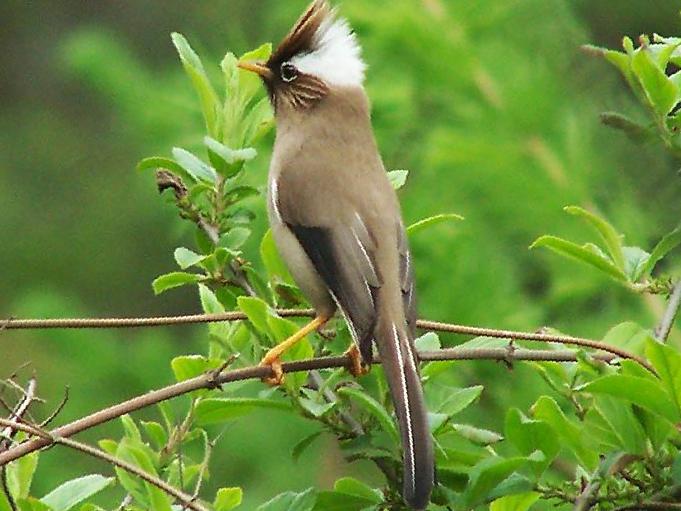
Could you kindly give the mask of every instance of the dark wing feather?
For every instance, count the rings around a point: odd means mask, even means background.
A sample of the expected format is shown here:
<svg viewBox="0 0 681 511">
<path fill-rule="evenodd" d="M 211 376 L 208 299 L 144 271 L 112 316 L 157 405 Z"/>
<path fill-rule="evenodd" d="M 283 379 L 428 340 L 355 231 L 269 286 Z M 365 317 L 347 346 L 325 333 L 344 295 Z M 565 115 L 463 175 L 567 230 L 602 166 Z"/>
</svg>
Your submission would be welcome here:
<svg viewBox="0 0 681 511">
<path fill-rule="evenodd" d="M 374 268 L 373 252 L 369 243 L 362 239 L 351 225 L 346 224 L 332 229 L 328 227 L 311 227 L 287 224 L 295 236 L 330 291 L 337 304 L 347 319 L 354 338 L 366 363 L 370 363 L 372 359 L 372 345 L 376 321 L 376 295 L 380 285 L 379 277 Z"/>
</svg>

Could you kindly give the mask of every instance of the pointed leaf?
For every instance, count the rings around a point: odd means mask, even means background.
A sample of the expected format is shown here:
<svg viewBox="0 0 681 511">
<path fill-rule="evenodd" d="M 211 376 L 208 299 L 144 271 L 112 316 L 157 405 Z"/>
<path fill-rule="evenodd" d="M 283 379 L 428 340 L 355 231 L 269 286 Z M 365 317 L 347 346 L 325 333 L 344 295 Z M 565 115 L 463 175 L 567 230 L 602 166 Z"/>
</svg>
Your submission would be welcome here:
<svg viewBox="0 0 681 511">
<path fill-rule="evenodd" d="M 438 215 L 432 216 L 419 221 L 411 225 L 407 228 L 407 232 L 410 236 L 428 228 L 442 223 L 450 221 L 455 220 L 459 221 L 465 219 L 461 216 L 456 214 L 440 214 Z"/>
<path fill-rule="evenodd" d="M 160 276 L 152 282 L 152 287 L 156 296 L 170 289 L 183 286 L 189 284 L 193 284 L 201 281 L 202 276 L 183 272 L 174 272 Z"/>
<path fill-rule="evenodd" d="M 681 244 L 681 225 L 680 225 L 670 233 L 664 236 L 657 245 L 656 245 L 644 267 L 641 271 L 641 276 L 650 276 L 657 263 L 667 255 L 672 250 Z"/>
<path fill-rule="evenodd" d="M 396 191 L 401 188 L 405 185 L 409 172 L 408 170 L 395 170 L 388 172 L 388 178 L 391 184 Z"/>
<path fill-rule="evenodd" d="M 242 489 L 238 487 L 233 487 L 231 488 L 221 488 L 218 492 L 213 506 L 215 511 L 229 511 L 237 507 L 242 503 L 243 495 Z"/>
<path fill-rule="evenodd" d="M 253 398 L 209 398 L 201 400 L 196 406 L 195 413 L 195 418 L 197 425 L 202 426 L 213 424 L 220 424 L 249 414 L 258 409 L 264 409 L 286 411 L 291 411 L 292 409 L 289 403 L 267 399 Z"/>
<path fill-rule="evenodd" d="M 181 167 L 198 181 L 203 181 L 213 185 L 216 181 L 217 177 L 216 171 L 210 166 L 193 154 L 181 148 L 175 147 L 172 151 L 173 156 Z"/>
<path fill-rule="evenodd" d="M 211 84 L 200 59 L 191 47 L 186 39 L 180 33 L 172 33 L 171 37 L 178 53 L 184 68 L 192 83 L 199 97 L 201 103 L 204 118 L 208 132 L 212 135 L 217 135 L 219 131 L 219 119 L 218 114 L 220 106 L 218 97 Z"/>
<path fill-rule="evenodd" d="M 623 236 L 619 234 L 612 225 L 602 218 L 578 206 L 569 206 L 563 209 L 568 213 L 575 216 L 579 216 L 592 226 L 600 236 L 606 245 L 608 252 L 618 269 L 624 270 L 625 266 L 625 261 L 622 246 Z"/>
<path fill-rule="evenodd" d="M 68 511 L 80 503 L 106 488 L 114 482 L 115 478 L 108 478 L 101 475 L 93 474 L 66 482 L 61 485 L 51 492 L 43 497 L 40 501 L 49 506 L 55 511 Z"/>
<path fill-rule="evenodd" d="M 621 282 L 627 282 L 627 278 L 625 274 L 610 261 L 601 257 L 584 247 L 560 238 L 553 236 L 542 236 L 535 241 L 529 248 L 532 249 L 539 247 L 544 247 L 566 257 L 572 258 L 591 266 L 605 273 L 612 278 Z"/>
<path fill-rule="evenodd" d="M 343 387 L 338 390 L 338 394 L 352 399 L 373 416 L 376 418 L 384 431 L 389 434 L 396 443 L 400 443 L 399 435 L 395 424 L 392 418 L 385 408 L 377 401 L 363 391 L 350 387 Z"/>
<path fill-rule="evenodd" d="M 194 252 L 184 247 L 180 247 L 175 250 L 174 255 L 176 261 L 182 270 L 186 270 L 188 268 L 197 264 L 203 260 L 206 256 L 201 255 Z"/>
</svg>

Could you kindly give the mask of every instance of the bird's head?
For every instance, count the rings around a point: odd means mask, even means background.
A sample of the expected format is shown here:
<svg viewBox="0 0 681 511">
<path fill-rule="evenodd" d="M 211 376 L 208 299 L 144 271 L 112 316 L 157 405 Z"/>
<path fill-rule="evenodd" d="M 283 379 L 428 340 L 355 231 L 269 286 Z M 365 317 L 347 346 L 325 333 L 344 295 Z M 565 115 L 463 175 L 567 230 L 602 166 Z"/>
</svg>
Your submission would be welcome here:
<svg viewBox="0 0 681 511">
<path fill-rule="evenodd" d="M 296 109 L 304 109 L 309 108 L 325 97 L 335 87 L 362 87 L 366 66 L 361 57 L 361 50 L 357 40 L 348 23 L 345 19 L 338 17 L 336 10 L 331 8 L 326 0 L 314 0 L 280 44 L 267 62 L 240 61 L 238 67 L 257 73 L 263 80 L 268 90 L 273 105 L 277 108 L 285 103 Z"/>
</svg>

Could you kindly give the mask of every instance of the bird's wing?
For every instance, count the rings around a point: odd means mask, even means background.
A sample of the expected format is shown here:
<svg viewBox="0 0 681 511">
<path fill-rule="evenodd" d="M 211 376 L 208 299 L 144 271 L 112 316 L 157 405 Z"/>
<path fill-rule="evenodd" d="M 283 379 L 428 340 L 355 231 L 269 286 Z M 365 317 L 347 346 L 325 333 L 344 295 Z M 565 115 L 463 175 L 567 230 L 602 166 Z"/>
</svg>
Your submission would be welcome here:
<svg viewBox="0 0 681 511">
<path fill-rule="evenodd" d="M 407 233 L 401 222 L 398 228 L 398 247 L 400 262 L 400 285 L 402 292 L 404 306 L 405 316 L 412 338 L 415 336 L 417 315 L 417 309 L 412 261 L 407 238 Z"/>
<path fill-rule="evenodd" d="M 305 225 L 290 218 L 281 218 L 293 233 L 329 290 L 334 300 L 346 318 L 353 337 L 359 348 L 365 362 L 371 362 L 373 336 L 376 319 L 376 297 L 381 284 L 376 267 L 374 241 L 358 213 L 348 222 L 335 222 L 331 225 Z M 281 211 L 287 211 L 284 206 Z"/>
</svg>

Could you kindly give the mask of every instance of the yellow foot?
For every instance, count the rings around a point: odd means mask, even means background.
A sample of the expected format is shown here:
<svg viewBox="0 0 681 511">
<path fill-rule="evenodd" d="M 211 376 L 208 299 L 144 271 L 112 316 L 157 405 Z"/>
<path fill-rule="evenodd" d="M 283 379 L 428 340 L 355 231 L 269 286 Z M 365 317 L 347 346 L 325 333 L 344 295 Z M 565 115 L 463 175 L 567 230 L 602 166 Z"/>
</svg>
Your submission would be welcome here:
<svg viewBox="0 0 681 511">
<path fill-rule="evenodd" d="M 361 354 L 356 344 L 353 343 L 348 349 L 345 354 L 349 359 L 348 371 L 355 377 L 363 376 L 369 373 L 370 367 L 364 364 Z"/>
<path fill-rule="evenodd" d="M 318 316 L 293 335 L 267 352 L 259 364 L 261 366 L 270 367 L 273 373 L 273 376 L 262 379 L 266 383 L 274 386 L 278 386 L 282 384 L 284 380 L 284 376 L 281 363 L 280 358 L 284 353 L 309 334 L 322 327 L 327 322 L 328 317 L 322 316 Z"/>
<path fill-rule="evenodd" d="M 282 363 L 278 357 L 269 359 L 266 355 L 260 363 L 259 366 L 264 367 L 269 367 L 272 371 L 272 376 L 266 377 L 261 380 L 268 385 L 275 387 L 280 386 L 284 383 L 284 375 L 282 367 Z"/>
</svg>

